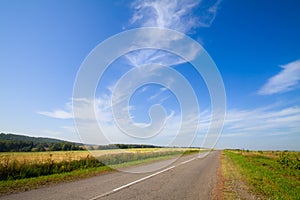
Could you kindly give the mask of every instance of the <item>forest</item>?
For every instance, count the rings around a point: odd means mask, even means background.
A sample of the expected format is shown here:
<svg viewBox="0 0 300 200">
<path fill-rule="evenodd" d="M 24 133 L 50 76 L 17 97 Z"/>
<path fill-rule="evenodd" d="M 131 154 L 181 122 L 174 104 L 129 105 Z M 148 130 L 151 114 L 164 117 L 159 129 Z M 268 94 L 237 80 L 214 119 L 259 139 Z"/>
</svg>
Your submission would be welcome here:
<svg viewBox="0 0 300 200">
<path fill-rule="evenodd" d="M 65 141 L 56 139 L 46 138 L 32 137 L 20 135 L 10 134 L 1 133 L 0 136 L 0 152 L 30 152 L 51 151 L 60 151 L 81 150 L 85 150 L 85 149 L 82 144 Z"/>
</svg>

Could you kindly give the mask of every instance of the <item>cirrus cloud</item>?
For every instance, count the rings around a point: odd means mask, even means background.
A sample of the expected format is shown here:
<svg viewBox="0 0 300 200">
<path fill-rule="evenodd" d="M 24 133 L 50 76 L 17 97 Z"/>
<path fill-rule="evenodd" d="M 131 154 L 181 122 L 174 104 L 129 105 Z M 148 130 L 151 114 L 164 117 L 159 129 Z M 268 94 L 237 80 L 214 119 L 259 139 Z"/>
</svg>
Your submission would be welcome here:
<svg viewBox="0 0 300 200">
<path fill-rule="evenodd" d="M 297 60 L 281 66 L 280 66 L 282 69 L 279 73 L 269 79 L 265 85 L 258 91 L 258 94 L 263 95 L 268 95 L 287 92 L 291 91 L 299 87 L 300 77 L 300 60 Z"/>
</svg>

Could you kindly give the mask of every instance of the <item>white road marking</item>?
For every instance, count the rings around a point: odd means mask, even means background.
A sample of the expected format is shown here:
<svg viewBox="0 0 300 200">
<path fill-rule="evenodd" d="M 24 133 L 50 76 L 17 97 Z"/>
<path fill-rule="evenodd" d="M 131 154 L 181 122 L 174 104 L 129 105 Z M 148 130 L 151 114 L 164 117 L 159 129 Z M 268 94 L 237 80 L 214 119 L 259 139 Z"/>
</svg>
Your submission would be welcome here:
<svg viewBox="0 0 300 200">
<path fill-rule="evenodd" d="M 183 164 L 185 164 L 192 161 L 196 159 L 198 157 L 194 157 L 194 158 L 182 162 L 176 166 L 177 165 L 174 165 L 165 169 L 155 173 L 142 178 L 129 183 L 121 186 L 112 190 L 108 192 L 94 197 L 88 200 L 95 200 L 105 196 L 107 196 L 118 191 L 123 189 L 140 182 L 150 178 L 167 171 Z"/>
<path fill-rule="evenodd" d="M 195 157 L 191 159 L 186 161 L 181 162 L 180 165 L 185 164 L 192 161 L 196 159 L 196 157 Z"/>
<path fill-rule="evenodd" d="M 176 166 L 172 166 L 163 170 L 150 175 L 137 180 L 122 186 L 117 188 L 113 190 L 115 192 L 122 189 L 130 186 L 137 183 L 150 178 L 164 172 L 169 170 L 175 167 Z"/>
</svg>

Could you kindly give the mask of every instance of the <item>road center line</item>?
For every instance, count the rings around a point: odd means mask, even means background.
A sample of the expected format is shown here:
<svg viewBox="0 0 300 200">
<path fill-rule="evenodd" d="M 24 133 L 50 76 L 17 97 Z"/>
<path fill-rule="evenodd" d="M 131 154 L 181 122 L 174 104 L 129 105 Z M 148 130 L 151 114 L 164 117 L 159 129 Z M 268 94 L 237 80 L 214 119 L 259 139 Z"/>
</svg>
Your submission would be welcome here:
<svg viewBox="0 0 300 200">
<path fill-rule="evenodd" d="M 196 157 L 193 158 L 186 161 L 181 162 L 179 165 L 185 164 L 192 161 L 196 159 Z"/>
<path fill-rule="evenodd" d="M 112 190 L 108 192 L 94 197 L 88 200 L 95 200 L 105 196 L 107 196 L 118 191 L 123 189 L 140 182 L 150 178 L 167 171 L 176 167 L 176 165 L 174 165 L 172 166 L 167 168 L 163 170 L 159 171 L 155 173 L 142 178 L 129 183 L 121 186 Z M 178 166 L 183 165 L 181 164 L 185 164 L 192 161 L 196 159 L 196 157 L 193 158 L 186 161 L 184 161 L 177 165 Z"/>
<path fill-rule="evenodd" d="M 137 183 L 150 178 L 164 172 L 169 170 L 175 167 L 176 166 L 172 166 L 163 170 L 150 175 L 137 180 L 122 186 L 117 188 L 113 190 L 115 192 L 122 189 L 130 186 Z"/>
</svg>

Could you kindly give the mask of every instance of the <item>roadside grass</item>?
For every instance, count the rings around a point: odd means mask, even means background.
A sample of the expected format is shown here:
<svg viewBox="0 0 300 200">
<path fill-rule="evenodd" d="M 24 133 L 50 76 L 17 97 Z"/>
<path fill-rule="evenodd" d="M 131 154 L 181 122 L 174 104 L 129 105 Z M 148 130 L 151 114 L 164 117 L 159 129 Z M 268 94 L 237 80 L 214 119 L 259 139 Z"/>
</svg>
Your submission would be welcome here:
<svg viewBox="0 0 300 200">
<path fill-rule="evenodd" d="M 261 199 L 300 199 L 300 152 L 264 152 L 260 151 L 256 152 L 252 151 L 237 151 L 225 150 L 224 155 L 226 156 L 233 162 L 241 176 L 240 179 L 246 182 L 252 192 L 259 195 Z"/>
<path fill-rule="evenodd" d="M 181 154 L 185 155 L 199 152 L 199 149 L 171 149 L 167 150 L 165 149 L 161 151 L 158 149 L 152 151 L 146 150 L 133 149 L 124 153 L 117 153 L 114 151 L 109 154 L 103 154 L 101 159 L 96 159 L 89 154 L 84 158 L 82 157 L 78 160 L 73 160 L 66 156 L 65 160 L 58 162 L 46 156 L 46 162 L 44 159 L 36 160 L 36 162 L 29 157 L 29 161 L 24 160 L 20 161 L 19 158 L 14 160 L 12 157 L 8 160 L 1 160 L 0 173 L 5 179 L 0 180 L 0 195 L 16 192 L 25 191 L 56 183 L 76 180 L 114 171 L 114 169 L 118 169 L 151 162 L 172 158 Z M 53 171 L 43 175 L 35 174 L 35 177 L 26 177 L 28 172 L 37 171 L 42 166 L 46 171 L 53 168 Z M 24 175 L 25 176 L 19 176 L 21 171 Z M 29 155 L 37 156 L 30 152 Z M 84 155 L 81 151 L 77 153 Z M 41 152 L 36 152 L 35 154 L 39 154 Z M 102 159 L 102 162 L 98 161 Z"/>
<path fill-rule="evenodd" d="M 250 190 L 248 186 L 243 179 L 242 175 L 241 175 L 239 166 L 235 164 L 231 158 L 227 155 L 226 155 L 223 150 L 221 157 L 221 172 L 222 170 L 221 179 L 222 183 L 221 183 L 223 187 L 221 189 L 222 197 L 224 197 L 220 199 L 228 200 L 237 199 L 264 199 L 255 194 L 253 194 Z"/>
<path fill-rule="evenodd" d="M 222 172 L 223 188 L 223 197 L 225 200 L 234 199 L 240 199 L 239 196 L 240 196 L 237 191 L 236 189 L 237 183 L 236 185 L 236 180 L 241 180 L 240 175 L 230 159 L 222 152 L 221 167 Z"/>
</svg>

